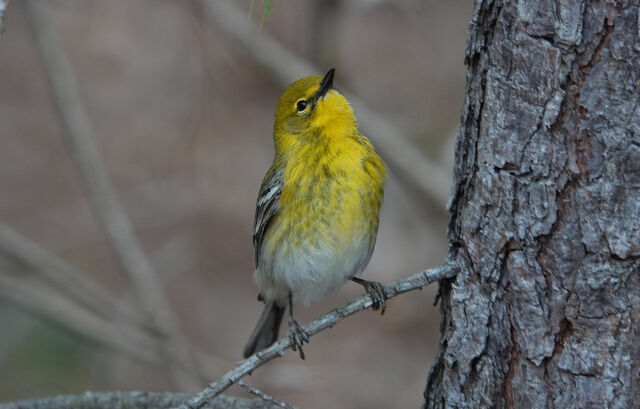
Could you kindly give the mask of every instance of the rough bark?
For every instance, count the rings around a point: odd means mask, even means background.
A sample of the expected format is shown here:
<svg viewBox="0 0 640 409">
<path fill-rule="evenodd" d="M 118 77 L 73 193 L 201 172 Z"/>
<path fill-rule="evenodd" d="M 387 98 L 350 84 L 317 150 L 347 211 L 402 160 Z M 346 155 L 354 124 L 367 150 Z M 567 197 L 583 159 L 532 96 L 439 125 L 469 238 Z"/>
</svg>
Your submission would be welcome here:
<svg viewBox="0 0 640 409">
<path fill-rule="evenodd" d="M 426 386 L 424 408 L 638 408 L 640 397 L 640 153 L 640 1 L 476 1 L 466 55 L 468 70 L 466 97 L 457 144 L 454 187 L 451 198 L 448 238 L 452 257 L 466 268 L 455 278 L 441 283 L 442 342 Z"/>
</svg>

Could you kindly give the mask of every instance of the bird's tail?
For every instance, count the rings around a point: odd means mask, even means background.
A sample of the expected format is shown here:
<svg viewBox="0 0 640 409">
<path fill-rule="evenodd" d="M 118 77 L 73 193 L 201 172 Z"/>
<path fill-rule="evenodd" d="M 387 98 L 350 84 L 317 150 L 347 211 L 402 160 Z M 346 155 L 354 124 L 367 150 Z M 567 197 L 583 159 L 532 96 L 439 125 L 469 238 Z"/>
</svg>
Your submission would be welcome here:
<svg viewBox="0 0 640 409">
<path fill-rule="evenodd" d="M 279 329 L 286 307 L 279 307 L 275 301 L 267 301 L 258 319 L 258 321 L 243 351 L 243 356 L 246 358 L 254 354 L 255 352 L 260 351 L 268 347 L 277 340 Z"/>
</svg>

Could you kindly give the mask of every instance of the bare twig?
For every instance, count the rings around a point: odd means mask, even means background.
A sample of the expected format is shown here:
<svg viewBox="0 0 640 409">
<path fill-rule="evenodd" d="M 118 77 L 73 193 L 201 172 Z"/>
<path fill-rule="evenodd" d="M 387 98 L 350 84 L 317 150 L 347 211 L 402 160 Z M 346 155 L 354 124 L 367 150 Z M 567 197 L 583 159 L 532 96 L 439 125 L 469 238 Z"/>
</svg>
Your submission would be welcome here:
<svg viewBox="0 0 640 409">
<path fill-rule="evenodd" d="M 157 409 L 168 409 L 187 399 L 188 395 L 183 393 L 160 393 L 138 392 L 112 392 L 106 393 L 86 392 L 80 395 L 63 395 L 40 399 L 36 399 L 5 403 L 0 404 L 0 409 L 112 409 L 116 408 L 123 409 L 138 409 L 142 408 Z M 220 395 L 203 405 L 203 409 L 273 409 L 278 407 L 256 399 L 250 399 Z"/>
<path fill-rule="evenodd" d="M 96 137 L 88 114 L 81 100 L 73 70 L 59 41 L 50 19 L 46 3 L 36 0 L 29 0 L 25 2 L 29 23 L 40 52 L 47 76 L 54 104 L 64 125 L 68 142 L 96 213 L 107 233 L 108 238 L 124 269 L 129 275 L 145 311 L 151 318 L 155 327 L 167 336 L 168 340 L 175 348 L 168 347 L 166 351 L 176 357 L 169 362 L 180 362 L 190 370 L 186 372 L 175 366 L 171 366 L 175 381 L 183 388 L 189 388 L 200 383 L 192 374 L 197 372 L 196 365 L 190 352 L 188 343 L 179 327 L 178 320 L 169 304 L 159 281 L 134 234 L 131 223 L 120 203 L 110 179 L 95 141 Z"/>
<path fill-rule="evenodd" d="M 291 346 L 289 337 L 285 337 L 266 349 L 253 355 L 247 359 L 236 363 L 235 368 L 227 373 L 217 382 L 211 384 L 204 390 L 194 395 L 180 406 L 179 409 L 199 409 L 208 401 L 218 395 L 227 388 L 237 382 L 260 366 L 273 359 L 284 355 Z M 459 266 L 452 264 L 445 264 L 434 268 L 429 269 L 387 285 L 384 289 L 387 298 L 391 298 L 406 292 L 424 287 L 432 282 L 455 276 L 459 270 Z M 325 314 L 306 325 L 303 329 L 310 336 L 333 326 L 343 319 L 357 312 L 370 307 L 373 303 L 369 295 L 364 295 Z"/>
<path fill-rule="evenodd" d="M 445 210 L 444 206 L 448 199 L 451 178 L 449 172 L 420 153 L 420 149 L 403 136 L 392 124 L 370 109 L 365 102 L 350 93 L 346 93 L 356 113 L 363 132 L 371 138 L 392 170 L 400 176 L 399 180 L 418 190 L 427 199 L 439 209 Z M 249 20 L 247 14 L 240 11 L 226 0 L 199 0 L 207 18 L 227 40 L 235 45 L 234 50 L 240 50 L 266 70 L 281 83 L 286 85 L 311 73 L 322 74 L 322 70 L 297 56 L 256 28 Z"/>
<path fill-rule="evenodd" d="M 148 363 L 165 366 L 167 358 L 163 344 L 166 340 L 156 332 L 148 332 L 138 325 L 130 325 L 118 320 L 113 320 L 78 304 L 66 295 L 61 293 L 55 288 L 44 288 L 38 274 L 35 279 L 30 279 L 19 273 L 11 274 L 5 271 L 14 267 L 0 265 L 0 299 L 19 309 L 56 324 L 109 349 L 121 352 L 132 358 Z M 198 366 L 201 378 L 211 377 L 211 372 L 205 372 L 203 368 L 218 368 L 228 365 L 228 361 L 220 359 L 194 348 L 194 354 L 202 365 Z"/>
<path fill-rule="evenodd" d="M 161 343 L 165 342 L 156 331 L 147 331 L 148 326 L 138 312 L 130 305 L 114 298 L 88 278 L 88 273 L 79 271 L 56 256 L 8 227 L 0 223 L 0 298 L 25 311 L 57 324 L 110 349 L 122 352 L 133 358 L 156 365 L 163 364 L 167 357 L 162 352 Z M 212 356 L 196 349 L 197 360 L 207 368 L 220 368 L 229 362 Z M 202 371 L 200 375 L 204 379 L 208 374 Z"/>
<path fill-rule="evenodd" d="M 253 386 L 246 383 L 242 381 L 237 381 L 236 384 L 240 386 L 246 390 L 253 395 L 258 397 L 264 401 L 272 404 L 281 408 L 288 409 L 298 409 L 294 407 L 271 396 L 266 394 Z"/>
<path fill-rule="evenodd" d="M 23 310 L 39 316 L 43 316 L 57 324 L 89 338 L 97 343 L 119 351 L 147 362 L 159 363 L 163 361 L 159 341 L 148 334 L 134 327 L 119 325 L 77 304 L 70 299 L 49 288 L 44 288 L 36 282 L 15 277 L 11 274 L 0 273 L 0 298 Z"/>
<path fill-rule="evenodd" d="M 72 300 L 84 306 L 96 314 L 145 327 L 146 323 L 142 316 L 125 303 L 114 299 L 98 285 L 82 273 L 56 256 L 0 222 L 0 257 L 15 265 L 15 269 L 22 273 L 31 272 L 36 275 L 40 276 Z"/>
</svg>

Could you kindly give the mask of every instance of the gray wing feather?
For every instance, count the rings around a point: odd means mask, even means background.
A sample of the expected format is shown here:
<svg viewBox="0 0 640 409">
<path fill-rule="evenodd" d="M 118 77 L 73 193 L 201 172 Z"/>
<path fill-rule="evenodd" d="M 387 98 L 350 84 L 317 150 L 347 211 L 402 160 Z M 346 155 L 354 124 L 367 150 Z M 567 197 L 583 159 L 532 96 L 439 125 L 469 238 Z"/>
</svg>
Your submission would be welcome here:
<svg viewBox="0 0 640 409">
<path fill-rule="evenodd" d="M 269 223 L 272 219 L 279 211 L 279 203 L 283 185 L 282 175 L 280 171 L 270 176 L 269 172 L 266 177 L 261 186 L 257 201 L 255 218 L 254 223 L 254 230 L 253 239 L 255 263 L 256 268 L 258 268 L 262 242 Z"/>
</svg>

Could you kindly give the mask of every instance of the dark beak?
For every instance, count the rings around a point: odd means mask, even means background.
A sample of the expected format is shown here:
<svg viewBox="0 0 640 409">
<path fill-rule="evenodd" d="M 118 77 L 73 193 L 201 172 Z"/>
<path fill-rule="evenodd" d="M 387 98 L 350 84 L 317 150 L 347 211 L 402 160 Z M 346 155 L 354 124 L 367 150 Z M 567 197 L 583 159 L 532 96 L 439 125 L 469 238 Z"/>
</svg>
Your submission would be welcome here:
<svg viewBox="0 0 640 409">
<path fill-rule="evenodd" d="M 335 70 L 335 68 L 333 68 L 329 70 L 320 83 L 319 88 L 319 89 L 316 95 L 316 99 L 318 99 L 324 97 L 328 91 L 332 88 L 333 81 Z"/>
</svg>

